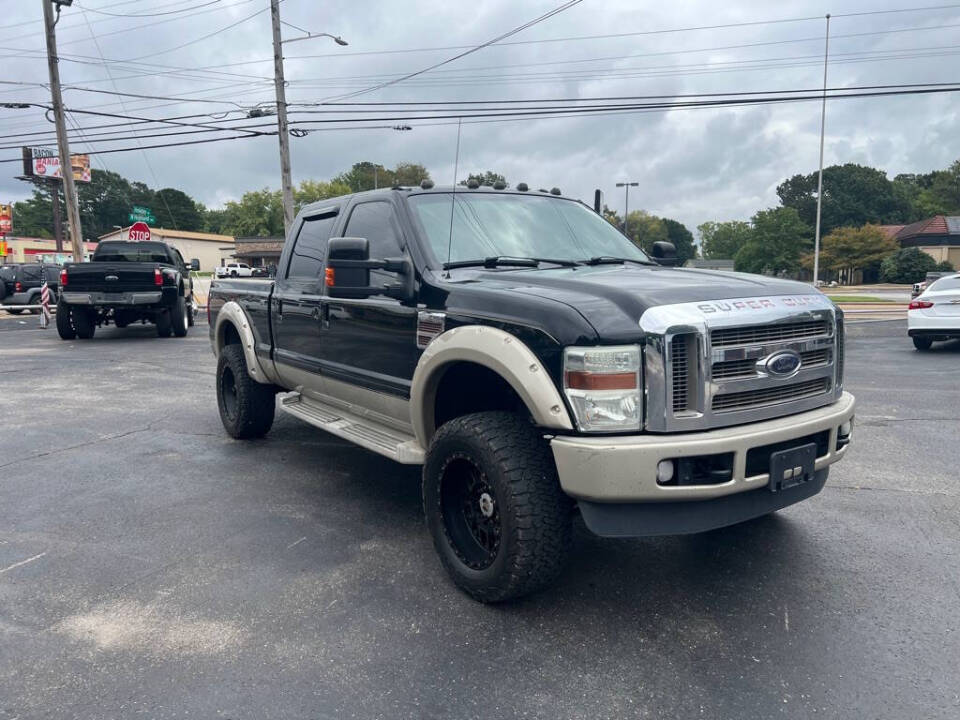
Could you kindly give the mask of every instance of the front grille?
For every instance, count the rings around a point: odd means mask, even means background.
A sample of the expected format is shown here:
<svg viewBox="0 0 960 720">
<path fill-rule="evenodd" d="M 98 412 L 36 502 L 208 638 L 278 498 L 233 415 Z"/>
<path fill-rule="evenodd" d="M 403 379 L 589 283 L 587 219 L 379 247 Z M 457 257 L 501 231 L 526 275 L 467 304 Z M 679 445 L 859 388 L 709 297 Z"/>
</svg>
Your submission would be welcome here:
<svg viewBox="0 0 960 720">
<path fill-rule="evenodd" d="M 673 389 L 672 400 L 672 408 L 674 413 L 685 411 L 689 406 L 689 361 L 687 349 L 687 338 L 683 335 L 676 335 L 671 339 L 672 377 L 672 385 Z"/>
<path fill-rule="evenodd" d="M 829 324 L 824 320 L 817 320 L 787 324 L 750 326 L 716 329 L 711 332 L 711 343 L 714 348 L 803 340 L 828 335 L 829 331 Z"/>
<path fill-rule="evenodd" d="M 767 407 L 824 394 L 829 391 L 831 386 L 829 378 L 819 378 L 812 380 L 794 384 L 719 395 L 714 396 L 712 403 L 712 409 L 716 412 L 728 412 Z"/>
<path fill-rule="evenodd" d="M 837 344 L 837 353 L 836 382 L 838 387 L 842 388 L 843 384 L 844 362 L 845 336 L 844 325 L 842 317 L 837 317 L 837 336 L 836 340 Z"/>
<path fill-rule="evenodd" d="M 712 367 L 712 378 L 716 380 L 752 377 L 757 376 L 756 359 L 740 359 L 742 360 L 723 361 L 714 363 Z M 830 362 L 830 349 L 819 349 L 801 353 L 802 368 L 822 367 Z"/>
</svg>

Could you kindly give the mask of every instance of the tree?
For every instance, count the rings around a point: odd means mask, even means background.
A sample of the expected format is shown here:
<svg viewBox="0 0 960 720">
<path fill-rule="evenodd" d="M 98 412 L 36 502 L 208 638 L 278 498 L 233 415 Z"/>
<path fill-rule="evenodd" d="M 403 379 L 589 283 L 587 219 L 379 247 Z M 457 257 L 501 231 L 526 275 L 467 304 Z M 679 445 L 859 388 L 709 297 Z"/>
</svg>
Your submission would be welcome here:
<svg viewBox="0 0 960 720">
<path fill-rule="evenodd" d="M 623 224 L 622 218 L 617 211 L 610 208 L 605 204 L 603 206 L 601 216 L 612 225 L 618 229 L 622 230 Z"/>
<path fill-rule="evenodd" d="M 430 175 L 425 166 L 421 164 L 408 162 L 399 164 L 392 170 L 368 161 L 354 163 L 351 169 L 334 177 L 332 182 L 342 184 L 348 187 L 350 192 L 357 192 L 380 188 L 388 188 L 396 185 L 415 186 L 425 179 L 430 179 Z"/>
<path fill-rule="evenodd" d="M 822 239 L 820 257 L 820 264 L 823 269 L 835 271 L 860 269 L 865 271 L 878 269 L 882 261 L 897 251 L 900 243 L 875 225 L 866 225 L 860 228 L 845 227 L 836 229 Z M 808 266 L 812 266 L 812 257 L 811 255 Z"/>
<path fill-rule="evenodd" d="M 53 227 L 52 202 L 49 186 L 45 184 L 34 189 L 32 196 L 26 200 L 13 202 L 13 234 L 21 236 L 52 238 L 54 234 Z"/>
<path fill-rule="evenodd" d="M 160 226 L 190 231 L 199 231 L 203 225 L 203 218 L 196 202 L 184 192 L 173 188 L 164 188 L 156 191 L 151 207 Z"/>
<path fill-rule="evenodd" d="M 880 271 L 881 281 L 895 283 L 914 283 L 922 281 L 925 277 L 926 273 L 937 269 L 938 264 L 931 256 L 917 248 L 904 248 L 882 261 Z"/>
<path fill-rule="evenodd" d="M 935 171 L 926 176 L 921 176 L 922 185 L 915 202 L 916 207 L 921 217 L 928 217 L 939 214 L 948 215 L 960 214 L 960 160 L 953 163 L 947 170 Z"/>
<path fill-rule="evenodd" d="M 825 234 L 840 226 L 861 226 L 868 223 L 884 224 L 907 222 L 911 219 L 913 210 L 910 206 L 908 199 L 894 191 L 894 186 L 883 171 L 870 167 L 850 163 L 826 168 L 823 173 L 823 194 L 821 224 L 821 233 Z M 795 209 L 803 222 L 813 228 L 816 218 L 816 207 L 817 173 L 806 175 L 796 175 L 777 186 L 777 192 L 783 206 Z"/>
<path fill-rule="evenodd" d="M 642 210 L 637 210 L 629 213 L 627 217 L 627 235 L 634 244 L 648 254 L 652 252 L 653 243 L 659 241 L 668 241 L 667 227 L 662 219 Z"/>
<path fill-rule="evenodd" d="M 305 205 L 322 200 L 349 194 L 351 190 L 349 186 L 336 180 L 330 182 L 310 180 L 304 180 L 294 190 L 295 208 L 297 212 Z"/>
<path fill-rule="evenodd" d="M 394 179 L 396 184 L 404 186 L 419 186 L 423 180 L 430 180 L 431 176 L 425 166 L 419 163 L 411 163 L 399 163 L 393 171 Z"/>
<path fill-rule="evenodd" d="M 478 182 L 480 186 L 488 186 L 492 187 L 496 182 L 502 182 L 508 187 L 505 176 L 490 170 L 484 172 L 472 173 L 468 175 L 467 179 L 459 181 L 459 185 L 466 186 L 470 181 L 474 181 Z"/>
<path fill-rule="evenodd" d="M 749 239 L 737 253 L 735 257 L 735 268 L 740 271 L 769 274 L 779 276 L 796 274 L 801 269 L 801 259 L 805 253 L 812 249 L 812 234 L 809 228 L 801 219 L 797 210 L 791 207 L 780 207 L 756 212 L 752 219 L 753 230 Z"/>
<path fill-rule="evenodd" d="M 692 233 L 681 222 L 668 218 L 664 218 L 662 222 L 666 228 L 668 241 L 675 246 L 678 260 L 681 265 L 696 257 L 696 249 Z"/>
<path fill-rule="evenodd" d="M 753 230 L 749 223 L 742 221 L 730 221 L 720 222 L 708 221 L 696 227 L 701 239 L 701 255 L 707 259 L 733 259 L 739 251 L 750 239 Z"/>
<path fill-rule="evenodd" d="M 220 225 L 221 233 L 242 237 L 284 237 L 282 196 L 281 191 L 265 188 L 257 191 L 249 191 L 242 196 L 240 201 L 230 201 L 225 204 Z"/>
</svg>

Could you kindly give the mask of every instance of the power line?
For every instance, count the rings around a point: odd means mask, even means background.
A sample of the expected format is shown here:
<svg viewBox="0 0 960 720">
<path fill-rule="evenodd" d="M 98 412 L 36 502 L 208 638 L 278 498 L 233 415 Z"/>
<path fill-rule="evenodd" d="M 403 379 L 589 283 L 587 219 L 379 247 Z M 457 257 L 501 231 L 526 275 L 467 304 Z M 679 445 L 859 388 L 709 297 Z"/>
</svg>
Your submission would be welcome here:
<svg viewBox="0 0 960 720">
<path fill-rule="evenodd" d="M 130 14 L 114 13 L 100 10 L 76 3 L 76 6 L 85 11 L 108 16 L 122 18 L 131 18 L 152 17 L 176 14 L 219 3 L 223 0 L 209 0 L 200 5 L 171 11 L 155 13 Z M 171 3 L 171 5 L 176 4 L 183 4 L 181 3 Z"/>
</svg>

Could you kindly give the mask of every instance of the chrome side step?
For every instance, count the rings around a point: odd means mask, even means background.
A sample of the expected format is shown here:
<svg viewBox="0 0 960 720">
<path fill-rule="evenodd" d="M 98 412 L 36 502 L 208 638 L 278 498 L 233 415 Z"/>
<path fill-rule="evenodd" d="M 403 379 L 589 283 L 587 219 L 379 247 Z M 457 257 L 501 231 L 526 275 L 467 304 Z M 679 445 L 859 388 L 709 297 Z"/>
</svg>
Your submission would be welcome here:
<svg viewBox="0 0 960 720">
<path fill-rule="evenodd" d="M 413 435 L 407 434 L 397 429 L 350 412 L 338 407 L 304 396 L 297 392 L 278 395 L 280 409 L 314 426 L 404 464 L 424 464 L 424 450 Z"/>
</svg>

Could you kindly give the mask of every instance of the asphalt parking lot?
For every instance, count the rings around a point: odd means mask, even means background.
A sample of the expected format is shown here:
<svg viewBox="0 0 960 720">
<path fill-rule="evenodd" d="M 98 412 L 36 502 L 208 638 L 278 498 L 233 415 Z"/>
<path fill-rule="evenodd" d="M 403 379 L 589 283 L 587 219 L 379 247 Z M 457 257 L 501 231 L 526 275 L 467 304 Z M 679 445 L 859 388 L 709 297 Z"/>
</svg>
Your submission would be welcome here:
<svg viewBox="0 0 960 720">
<path fill-rule="evenodd" d="M 854 445 L 818 497 L 768 518 L 697 536 L 633 540 L 600 540 L 579 527 L 574 559 L 557 587 L 507 606 L 482 606 L 456 591 L 443 572 L 422 521 L 417 473 L 282 416 L 263 441 L 233 442 L 221 430 L 213 389 L 214 362 L 202 324 L 185 339 L 156 339 L 152 327 L 100 330 L 93 341 L 62 342 L 30 316 L 0 322 L 0 718 L 613 718 L 957 718 L 960 714 L 960 503 L 957 467 L 960 462 L 960 341 L 915 353 L 901 320 L 849 325 L 847 386 L 859 399 Z"/>
</svg>

